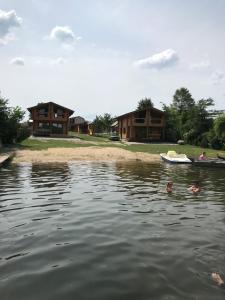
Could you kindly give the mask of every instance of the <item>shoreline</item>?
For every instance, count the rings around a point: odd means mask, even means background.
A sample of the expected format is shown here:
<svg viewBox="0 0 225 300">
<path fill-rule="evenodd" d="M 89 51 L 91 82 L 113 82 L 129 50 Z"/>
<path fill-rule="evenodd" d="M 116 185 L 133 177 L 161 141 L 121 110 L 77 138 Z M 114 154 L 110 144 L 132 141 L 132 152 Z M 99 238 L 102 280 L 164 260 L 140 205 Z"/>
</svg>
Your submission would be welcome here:
<svg viewBox="0 0 225 300">
<path fill-rule="evenodd" d="M 16 150 L 15 155 L 12 162 L 15 163 L 55 163 L 59 162 L 63 163 L 73 161 L 134 161 L 138 161 L 156 163 L 161 162 L 159 154 L 153 154 L 141 152 L 133 152 L 124 149 L 112 147 L 103 147 L 90 146 L 92 147 L 62 148 L 50 148 L 46 150 Z"/>
</svg>

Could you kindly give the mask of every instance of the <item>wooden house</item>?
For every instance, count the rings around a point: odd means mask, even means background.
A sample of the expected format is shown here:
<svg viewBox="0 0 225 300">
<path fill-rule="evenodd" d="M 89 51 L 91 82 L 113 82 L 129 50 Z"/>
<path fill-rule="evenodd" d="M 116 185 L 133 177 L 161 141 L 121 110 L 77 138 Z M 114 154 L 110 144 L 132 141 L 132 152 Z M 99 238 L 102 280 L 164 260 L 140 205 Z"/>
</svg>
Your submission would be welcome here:
<svg viewBox="0 0 225 300">
<path fill-rule="evenodd" d="M 40 136 L 61 137 L 66 137 L 68 133 L 69 123 L 69 117 L 75 112 L 72 110 L 57 104 L 53 102 L 48 102 L 46 103 L 40 103 L 35 106 L 27 108 L 30 113 L 30 118 L 32 121 L 32 134 L 35 136 Z"/>
<path fill-rule="evenodd" d="M 118 121 L 118 132 L 121 139 L 129 141 L 143 142 L 160 141 L 164 141 L 165 119 L 164 112 L 155 108 L 151 108 L 139 111 L 138 110 L 131 112 L 127 113 L 117 117 Z"/>
<path fill-rule="evenodd" d="M 69 124 L 70 130 L 74 132 L 88 134 L 89 132 L 89 122 L 84 119 L 83 117 L 77 116 L 75 117 L 71 117 L 69 120 Z"/>
</svg>

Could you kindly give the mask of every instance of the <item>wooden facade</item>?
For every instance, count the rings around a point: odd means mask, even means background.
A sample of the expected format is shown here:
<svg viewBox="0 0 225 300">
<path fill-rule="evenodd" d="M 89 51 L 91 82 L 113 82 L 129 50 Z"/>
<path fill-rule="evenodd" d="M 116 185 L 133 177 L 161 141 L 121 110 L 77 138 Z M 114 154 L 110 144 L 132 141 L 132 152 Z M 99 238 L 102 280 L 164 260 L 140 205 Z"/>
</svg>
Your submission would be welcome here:
<svg viewBox="0 0 225 300">
<path fill-rule="evenodd" d="M 165 120 L 164 112 L 160 110 L 153 108 L 144 110 L 129 112 L 129 113 L 122 115 L 118 117 L 118 130 L 120 138 L 124 140 L 130 141 L 141 142 L 162 141 L 164 140 Z"/>
<path fill-rule="evenodd" d="M 83 117 L 77 116 L 75 117 L 71 117 L 69 120 L 69 124 L 70 130 L 74 132 L 88 134 L 89 132 L 89 125 L 88 121 L 86 121 Z"/>
<path fill-rule="evenodd" d="M 46 103 L 40 103 L 37 105 L 26 109 L 30 112 L 30 117 L 32 121 L 32 134 L 35 136 L 40 136 L 61 137 L 66 137 L 68 133 L 69 123 L 69 117 L 75 112 L 72 110 L 57 104 L 53 102 L 48 102 Z"/>
</svg>

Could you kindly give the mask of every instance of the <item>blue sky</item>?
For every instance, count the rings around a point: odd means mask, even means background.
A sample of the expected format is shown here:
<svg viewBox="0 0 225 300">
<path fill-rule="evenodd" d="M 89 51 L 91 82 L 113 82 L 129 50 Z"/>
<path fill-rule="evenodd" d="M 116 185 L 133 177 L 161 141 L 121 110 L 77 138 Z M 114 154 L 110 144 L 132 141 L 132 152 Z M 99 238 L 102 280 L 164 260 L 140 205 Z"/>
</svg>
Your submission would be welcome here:
<svg viewBox="0 0 225 300">
<path fill-rule="evenodd" d="M 211 97 L 215 100 L 216 108 L 225 109 L 225 0 L 206 0 L 192 1 L 164 0 L 160 1 L 154 0 L 85 0 L 81 1 L 69 0 L 0 0 L 0 89 L 3 96 L 9 98 L 12 106 L 18 105 L 25 109 L 41 101 L 54 101 L 75 110 L 75 115 L 81 115 L 90 120 L 97 114 L 108 112 L 114 115 L 123 114 L 136 108 L 138 100 L 145 97 L 151 97 L 156 107 L 161 109 L 161 102 L 169 104 L 176 89 L 184 86 L 188 88 L 195 99 Z"/>
</svg>

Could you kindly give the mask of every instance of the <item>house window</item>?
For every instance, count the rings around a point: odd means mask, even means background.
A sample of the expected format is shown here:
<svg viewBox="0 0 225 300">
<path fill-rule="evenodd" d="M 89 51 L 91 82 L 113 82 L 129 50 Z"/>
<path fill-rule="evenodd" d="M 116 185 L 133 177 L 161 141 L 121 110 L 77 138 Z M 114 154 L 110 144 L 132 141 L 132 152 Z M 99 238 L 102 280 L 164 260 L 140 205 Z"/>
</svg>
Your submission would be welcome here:
<svg viewBox="0 0 225 300">
<path fill-rule="evenodd" d="M 126 128 L 124 126 L 123 130 L 123 134 L 126 134 Z"/>
<path fill-rule="evenodd" d="M 55 134 L 63 134 L 63 124 L 59 123 L 52 123 L 52 133 Z"/>
<path fill-rule="evenodd" d="M 44 108 L 38 110 L 39 117 L 47 117 L 48 115 L 48 110 Z"/>
<path fill-rule="evenodd" d="M 49 123 L 47 123 L 39 122 L 38 124 L 38 128 L 45 129 L 49 129 Z"/>
<path fill-rule="evenodd" d="M 60 123 L 52 123 L 52 126 L 56 128 L 62 128 L 64 126 Z"/>
<path fill-rule="evenodd" d="M 63 117 L 63 110 L 62 109 L 58 109 L 54 111 L 54 116 L 55 118 L 62 117 Z"/>
</svg>

